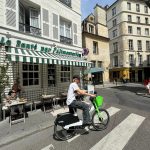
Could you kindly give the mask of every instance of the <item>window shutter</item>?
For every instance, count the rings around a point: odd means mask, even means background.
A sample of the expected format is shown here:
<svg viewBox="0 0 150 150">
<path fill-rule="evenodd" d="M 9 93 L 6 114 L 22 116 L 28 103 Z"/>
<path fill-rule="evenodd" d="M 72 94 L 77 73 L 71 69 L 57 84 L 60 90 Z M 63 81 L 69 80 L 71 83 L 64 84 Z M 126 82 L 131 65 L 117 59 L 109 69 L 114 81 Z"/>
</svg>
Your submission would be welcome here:
<svg viewBox="0 0 150 150">
<path fill-rule="evenodd" d="M 48 10 L 47 10 L 43 8 L 42 11 L 43 9 L 43 36 L 45 36 L 49 37 L 49 14 Z"/>
<path fill-rule="evenodd" d="M 57 14 L 53 14 L 53 39 L 59 40 L 57 39 L 59 39 L 58 28 L 58 15 Z"/>
<path fill-rule="evenodd" d="M 77 24 L 73 23 L 73 40 L 75 45 L 79 44 L 78 43 L 77 32 Z"/>
<path fill-rule="evenodd" d="M 10 26 L 15 28 L 16 26 L 16 0 L 6 0 L 6 25 Z"/>
</svg>

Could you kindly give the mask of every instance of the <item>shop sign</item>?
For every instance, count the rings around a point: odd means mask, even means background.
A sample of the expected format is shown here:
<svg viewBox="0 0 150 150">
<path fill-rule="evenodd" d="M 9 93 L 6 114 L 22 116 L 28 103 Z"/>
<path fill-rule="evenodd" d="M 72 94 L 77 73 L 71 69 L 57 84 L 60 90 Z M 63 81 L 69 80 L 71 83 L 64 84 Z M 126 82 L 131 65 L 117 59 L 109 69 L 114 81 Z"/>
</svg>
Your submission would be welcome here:
<svg viewBox="0 0 150 150">
<path fill-rule="evenodd" d="M 17 40 L 15 41 L 15 45 L 14 47 L 26 49 L 31 50 L 39 50 L 43 52 L 47 52 L 55 54 L 64 55 L 70 55 L 72 56 L 81 57 L 81 54 L 77 52 L 73 52 L 65 50 L 65 49 L 54 47 L 50 47 L 44 46 L 40 44 L 35 44 L 31 43 L 23 42 L 21 40 Z M 0 40 L 0 44 L 8 46 L 11 46 L 12 45 L 12 41 L 8 39 L 7 41 L 4 37 L 1 37 Z"/>
</svg>

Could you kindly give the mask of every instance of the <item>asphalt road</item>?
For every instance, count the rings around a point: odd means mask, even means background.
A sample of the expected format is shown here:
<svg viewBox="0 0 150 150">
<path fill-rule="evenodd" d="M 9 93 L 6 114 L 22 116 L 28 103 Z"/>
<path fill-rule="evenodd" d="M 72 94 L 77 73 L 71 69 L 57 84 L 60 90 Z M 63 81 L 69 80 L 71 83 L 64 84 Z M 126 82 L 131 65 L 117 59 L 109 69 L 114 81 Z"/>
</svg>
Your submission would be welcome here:
<svg viewBox="0 0 150 150">
<path fill-rule="evenodd" d="M 110 121 L 108 128 L 102 131 L 97 131 L 89 130 L 86 134 L 80 135 L 69 141 L 61 141 L 53 139 L 53 127 L 27 137 L 16 142 L 1 148 L 1 150 L 59 150 L 123 150 L 150 150 L 150 98 L 145 97 L 136 95 L 134 90 L 129 90 L 130 88 L 125 87 L 125 89 L 117 87 L 115 88 L 97 89 L 98 94 L 103 96 L 105 101 L 104 107 L 107 109 L 111 108 L 115 108 L 119 110 L 111 116 Z"/>
</svg>

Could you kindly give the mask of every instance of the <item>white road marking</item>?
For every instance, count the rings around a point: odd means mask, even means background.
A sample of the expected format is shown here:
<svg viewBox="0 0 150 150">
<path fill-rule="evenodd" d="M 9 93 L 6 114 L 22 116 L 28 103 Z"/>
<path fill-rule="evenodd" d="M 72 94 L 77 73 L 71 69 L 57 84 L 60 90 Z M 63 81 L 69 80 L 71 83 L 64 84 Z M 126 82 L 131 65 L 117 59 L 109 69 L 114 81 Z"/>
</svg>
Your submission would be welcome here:
<svg viewBox="0 0 150 150">
<path fill-rule="evenodd" d="M 69 109 L 67 108 L 63 109 L 65 108 L 60 108 L 62 109 L 54 110 L 55 111 L 50 113 L 54 116 L 57 116 L 57 114 L 62 113 L 69 112 Z"/>
<path fill-rule="evenodd" d="M 109 133 L 96 144 L 89 150 L 93 150 L 122 150 L 124 147 L 128 142 L 133 135 L 142 123 L 144 120 L 146 118 L 135 114 L 131 114 L 116 127 Z"/>
<path fill-rule="evenodd" d="M 120 111 L 120 109 L 113 107 L 111 107 L 107 109 L 108 113 L 109 113 L 110 117 L 114 115 L 115 114 Z M 80 136 L 80 134 L 77 135 L 72 138 L 66 141 L 71 142 L 72 142 L 72 141 Z M 85 130 L 88 131 L 89 129 L 90 128 L 86 127 Z"/>
<path fill-rule="evenodd" d="M 55 149 L 53 145 L 51 144 L 41 149 L 42 150 L 54 150 Z"/>
</svg>

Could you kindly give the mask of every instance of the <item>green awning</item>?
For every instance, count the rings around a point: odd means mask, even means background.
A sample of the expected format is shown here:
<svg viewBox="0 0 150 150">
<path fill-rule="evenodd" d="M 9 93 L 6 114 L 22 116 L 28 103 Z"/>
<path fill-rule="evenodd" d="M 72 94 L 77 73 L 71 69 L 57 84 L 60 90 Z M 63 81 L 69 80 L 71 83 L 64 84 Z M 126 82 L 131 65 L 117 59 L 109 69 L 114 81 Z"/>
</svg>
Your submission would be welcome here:
<svg viewBox="0 0 150 150">
<path fill-rule="evenodd" d="M 63 65 L 80 66 L 91 66 L 91 63 L 86 61 L 81 58 L 83 57 L 78 57 L 67 55 L 61 55 L 45 52 L 37 51 L 33 50 L 29 50 L 16 48 L 10 48 L 9 50 L 8 48 L 7 54 L 6 52 L 8 58 L 10 61 L 19 62 L 27 62 L 34 63 L 51 64 L 58 64 Z"/>
<path fill-rule="evenodd" d="M 92 68 L 89 69 L 84 71 L 84 74 L 92 73 L 103 72 L 104 70 L 104 69 L 96 67 Z"/>
</svg>

